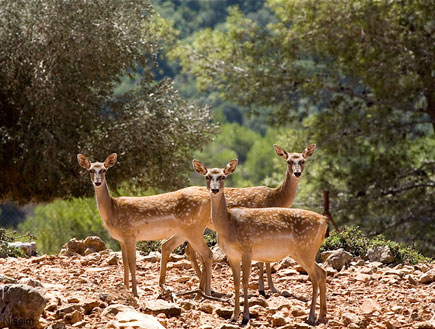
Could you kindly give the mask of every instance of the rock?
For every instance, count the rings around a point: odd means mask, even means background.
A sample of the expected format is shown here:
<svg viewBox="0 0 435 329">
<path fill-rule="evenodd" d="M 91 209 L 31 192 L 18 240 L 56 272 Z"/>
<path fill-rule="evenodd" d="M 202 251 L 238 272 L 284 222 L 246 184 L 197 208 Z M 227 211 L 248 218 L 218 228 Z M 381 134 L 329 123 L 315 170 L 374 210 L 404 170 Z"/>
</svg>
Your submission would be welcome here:
<svg viewBox="0 0 435 329">
<path fill-rule="evenodd" d="M 70 303 L 74 303 L 72 304 L 76 303 L 79 303 L 80 301 L 80 299 L 76 297 L 72 296 L 74 297 L 71 297 L 67 298 L 67 302 Z"/>
<path fill-rule="evenodd" d="M 167 316 L 169 317 L 176 316 L 180 315 L 182 310 L 179 306 L 174 303 L 172 303 L 162 300 L 156 300 L 152 301 L 146 301 L 144 304 L 144 312 L 149 312 L 155 314 L 163 313 Z"/>
<path fill-rule="evenodd" d="M 72 255 L 76 253 L 81 255 L 84 253 L 85 249 L 85 247 L 84 242 L 75 238 L 73 238 L 64 245 L 62 249 L 65 249 L 67 254 L 68 255 Z"/>
<path fill-rule="evenodd" d="M 325 262 L 328 257 L 334 253 L 334 251 L 328 250 L 329 251 L 325 251 L 321 253 L 320 254 L 320 262 Z"/>
<path fill-rule="evenodd" d="M 46 260 L 47 260 L 48 256 L 46 254 L 39 257 L 36 257 L 31 259 L 31 263 L 35 264 L 40 263 Z"/>
<path fill-rule="evenodd" d="M 231 324 L 224 324 L 220 327 L 218 328 L 220 329 L 240 329 L 239 325 Z"/>
<path fill-rule="evenodd" d="M 358 281 L 367 282 L 371 280 L 371 276 L 367 274 L 359 273 L 357 273 L 355 277 L 354 277 L 356 281 Z"/>
<path fill-rule="evenodd" d="M 105 260 L 105 264 L 110 265 L 118 265 L 118 258 L 116 254 L 114 253 L 113 253 Z"/>
<path fill-rule="evenodd" d="M 423 274 L 419 277 L 419 282 L 424 283 L 430 283 L 435 281 L 435 268 L 432 268 L 432 269 Z"/>
<path fill-rule="evenodd" d="M 66 317 L 66 315 L 72 314 L 73 312 L 78 311 L 82 311 L 82 309 L 80 305 L 76 304 L 72 305 L 71 305 L 63 307 L 57 310 L 55 316 L 56 319 L 62 319 Z"/>
<path fill-rule="evenodd" d="M 213 305 L 212 305 L 208 303 L 203 303 L 205 304 L 201 304 L 199 309 L 204 312 L 210 314 L 212 314 L 214 309 Z"/>
<path fill-rule="evenodd" d="M 116 317 L 116 320 L 111 321 L 107 324 L 106 328 L 133 328 L 156 329 L 164 329 L 164 327 L 160 324 L 158 320 L 151 316 L 138 312 L 134 308 L 120 304 L 116 304 L 108 306 L 103 312 L 101 316 L 106 316 L 110 313 Z"/>
<path fill-rule="evenodd" d="M 23 242 L 17 241 L 15 242 L 9 242 L 7 243 L 8 247 L 10 247 L 20 249 L 24 252 L 25 255 L 30 256 L 35 256 L 37 255 L 36 242 Z"/>
<path fill-rule="evenodd" d="M 92 311 L 95 308 L 100 306 L 100 301 L 99 301 L 95 299 L 87 299 L 80 304 L 80 305 L 84 310 L 85 315 L 89 315 Z"/>
<path fill-rule="evenodd" d="M 363 313 L 368 314 L 372 313 L 375 311 L 379 311 L 381 308 L 379 304 L 375 300 L 371 299 L 366 299 L 360 307 Z"/>
<path fill-rule="evenodd" d="M 360 322 L 360 318 L 356 315 L 352 313 L 343 313 L 341 317 L 344 325 L 347 326 L 350 324 L 359 324 Z"/>
<path fill-rule="evenodd" d="M 297 264 L 291 257 L 287 257 L 285 258 L 279 263 L 281 267 L 281 268 L 285 268 L 295 266 Z"/>
<path fill-rule="evenodd" d="M 96 236 L 88 236 L 84 241 L 84 245 L 85 249 L 89 248 L 94 250 L 94 252 L 99 252 L 103 250 L 107 249 L 107 248 L 104 242 L 100 237 Z"/>
<path fill-rule="evenodd" d="M 103 302 L 105 302 L 110 303 L 112 300 L 113 299 L 111 295 L 107 293 L 100 293 L 98 296 L 99 299 Z"/>
<path fill-rule="evenodd" d="M 325 266 L 329 266 L 339 271 L 344 267 L 347 267 L 350 263 L 353 257 L 352 254 L 351 254 L 343 249 L 337 249 L 339 250 L 334 250 L 328 257 L 325 261 Z"/>
<path fill-rule="evenodd" d="M 188 260 L 182 260 L 174 263 L 170 263 L 170 265 L 168 265 L 168 268 L 173 268 L 186 269 L 190 269 L 192 266 L 190 261 Z"/>
<path fill-rule="evenodd" d="M 409 274 L 405 276 L 405 279 L 408 280 L 409 283 L 413 285 L 416 285 L 417 284 L 417 280 L 415 280 L 413 276 L 410 274 Z"/>
<path fill-rule="evenodd" d="M 39 326 L 39 319 L 46 305 L 46 300 L 37 290 L 27 285 L 11 284 L 7 284 L 2 286 L 1 285 L 0 311 L 0 328 L 7 327 L 12 329 L 17 328 L 33 328 Z"/>
<path fill-rule="evenodd" d="M 86 249 L 83 254 L 84 255 L 86 256 L 92 254 L 96 252 L 93 248 L 86 248 Z"/>
<path fill-rule="evenodd" d="M 171 262 L 175 262 L 185 259 L 185 256 L 184 255 L 172 254 L 171 254 L 169 258 L 170 263 Z"/>
<path fill-rule="evenodd" d="M 213 260 L 216 262 L 227 262 L 227 257 L 225 253 L 217 246 L 219 245 L 215 245 L 211 250 L 213 254 Z"/>
<path fill-rule="evenodd" d="M 281 314 L 274 314 L 272 317 L 272 327 L 280 327 L 286 325 L 286 321 L 283 315 Z"/>
<path fill-rule="evenodd" d="M 368 250 L 366 256 L 371 262 L 380 262 L 384 264 L 389 264 L 394 262 L 395 258 L 391 250 L 388 246 L 376 246 L 373 248 Z"/>
<path fill-rule="evenodd" d="M 153 263 L 160 262 L 161 256 L 162 255 L 158 252 L 150 252 L 147 256 L 143 256 L 143 261 Z"/>
<path fill-rule="evenodd" d="M 230 319 L 233 313 L 233 309 L 225 308 L 217 308 L 216 310 L 216 314 L 225 319 Z"/>
<path fill-rule="evenodd" d="M 428 264 L 423 263 L 423 264 L 416 265 L 416 269 L 417 269 L 424 273 L 428 272 L 430 270 L 430 266 L 429 268 Z"/>
<path fill-rule="evenodd" d="M 45 311 L 52 312 L 56 310 L 58 305 L 56 304 L 58 303 L 52 303 L 50 304 L 45 307 Z"/>
<path fill-rule="evenodd" d="M 306 270 L 305 270 L 301 265 L 298 264 L 294 265 L 295 270 L 302 274 L 307 274 Z"/>
<path fill-rule="evenodd" d="M 2 274 L 0 274 L 0 283 L 3 284 L 15 284 L 19 282 L 15 279 Z"/>
<path fill-rule="evenodd" d="M 74 324 L 83 320 L 84 318 L 84 317 L 83 313 L 77 310 L 76 310 L 71 313 L 66 315 L 65 314 L 64 321 L 69 324 Z"/>
<path fill-rule="evenodd" d="M 435 329 L 435 320 L 427 320 L 429 321 L 420 322 L 416 323 L 413 328 L 418 329 Z"/>
</svg>

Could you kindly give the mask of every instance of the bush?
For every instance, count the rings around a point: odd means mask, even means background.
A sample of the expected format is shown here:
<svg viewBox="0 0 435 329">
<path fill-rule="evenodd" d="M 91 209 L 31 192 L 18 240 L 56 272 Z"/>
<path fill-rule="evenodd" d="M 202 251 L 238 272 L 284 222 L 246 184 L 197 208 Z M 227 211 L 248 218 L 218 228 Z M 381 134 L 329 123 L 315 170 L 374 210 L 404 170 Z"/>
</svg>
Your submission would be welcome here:
<svg viewBox="0 0 435 329">
<path fill-rule="evenodd" d="M 108 247 L 115 250 L 119 250 L 119 246 L 117 242 L 109 236 L 109 234 L 103 226 L 103 222 L 96 208 L 96 203 L 94 198 L 86 199 L 74 199 L 67 201 L 57 200 L 50 204 L 42 206 L 36 206 L 34 215 L 26 218 L 25 222 L 19 225 L 18 229 L 23 232 L 29 231 L 36 236 L 37 240 L 36 242 L 39 253 L 55 254 L 59 252 L 62 246 L 72 238 L 83 239 L 88 236 L 95 235 L 103 239 Z"/>
<path fill-rule="evenodd" d="M 345 227 L 344 231 L 338 232 L 334 231 L 328 238 L 326 238 L 320 250 L 322 251 L 331 250 L 335 250 L 341 248 L 349 252 L 355 256 L 360 256 L 364 258 L 368 251 L 368 250 L 377 246 L 386 246 L 390 248 L 395 258 L 395 263 L 405 263 L 414 264 L 432 260 L 431 258 L 425 257 L 415 250 L 394 241 L 386 240 L 382 235 L 378 235 L 371 238 L 367 237 L 364 232 L 360 230 L 358 226 Z"/>
<path fill-rule="evenodd" d="M 19 235 L 14 231 L 8 231 L 4 228 L 0 228 L 0 258 L 13 257 L 27 257 L 25 253 L 21 249 L 8 246 L 8 243 L 17 241 L 26 242 L 30 242 L 36 238 L 33 235 L 29 233 L 23 235 Z"/>
</svg>

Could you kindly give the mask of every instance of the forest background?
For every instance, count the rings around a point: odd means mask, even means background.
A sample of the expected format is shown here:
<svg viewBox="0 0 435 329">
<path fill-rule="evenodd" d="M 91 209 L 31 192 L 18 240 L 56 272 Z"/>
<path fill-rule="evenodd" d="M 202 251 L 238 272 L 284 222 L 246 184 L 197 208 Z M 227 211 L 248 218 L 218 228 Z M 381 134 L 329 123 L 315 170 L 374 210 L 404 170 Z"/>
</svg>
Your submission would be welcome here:
<svg viewBox="0 0 435 329">
<path fill-rule="evenodd" d="M 106 179 L 114 195 L 159 193 L 188 185 L 203 185 L 188 165 L 194 157 L 211 166 L 222 166 L 235 157 L 241 162 L 237 174 L 232 176 L 229 185 L 242 187 L 260 185 L 278 186 L 284 178 L 286 163 L 276 156 L 272 145 L 276 143 L 290 152 L 302 152 L 307 144 L 317 143 L 316 152 L 306 166 L 293 207 L 323 212 L 323 190 L 330 191 L 331 212 L 339 226 L 357 225 L 370 236 L 380 234 L 415 248 L 427 256 L 434 257 L 435 210 L 435 5 L 429 1 L 398 1 L 394 2 L 364 1 L 343 2 L 325 1 L 196 0 L 182 1 L 152 0 L 153 9 L 145 8 L 150 14 L 150 30 L 146 30 L 149 45 L 142 60 L 146 65 L 122 67 L 123 72 L 116 83 L 107 77 L 112 89 L 110 109 L 114 114 L 110 128 L 99 126 L 97 135 L 86 141 L 76 141 L 90 157 L 102 161 L 107 154 L 116 150 L 120 156 L 121 168 L 112 168 Z M 68 188 L 60 188 L 54 180 L 43 193 L 29 184 L 20 189 L 27 193 L 6 194 L 7 184 L 0 190 L 3 201 L 14 201 L 1 205 L 0 226 L 31 232 L 37 237 L 38 248 L 43 252 L 55 253 L 72 237 L 82 238 L 91 234 L 100 235 L 116 250 L 116 242 L 108 237 L 97 212 L 91 184 L 73 159 L 67 159 L 68 172 L 54 179 L 64 180 Z M 83 135 L 93 128 L 86 122 L 76 126 L 74 134 Z M 16 203 L 36 203 L 49 202 L 29 208 L 17 208 Z M 122 139 L 129 142 L 109 143 L 107 135 Z M 161 143 L 151 147 L 148 142 L 161 136 Z M 144 102 L 149 105 L 152 115 L 141 110 Z M 9 172 L 1 179 L 6 182 L 15 176 Z M 64 151 L 51 156 L 70 156 Z M 132 38 L 141 31 L 130 31 Z M 170 179 L 175 171 L 177 180 Z M 174 117 L 180 124 L 173 125 Z M 168 126 L 173 127 L 159 135 Z M 136 136 L 139 130 L 145 136 Z M 144 100 L 140 95 L 150 95 Z"/>
</svg>

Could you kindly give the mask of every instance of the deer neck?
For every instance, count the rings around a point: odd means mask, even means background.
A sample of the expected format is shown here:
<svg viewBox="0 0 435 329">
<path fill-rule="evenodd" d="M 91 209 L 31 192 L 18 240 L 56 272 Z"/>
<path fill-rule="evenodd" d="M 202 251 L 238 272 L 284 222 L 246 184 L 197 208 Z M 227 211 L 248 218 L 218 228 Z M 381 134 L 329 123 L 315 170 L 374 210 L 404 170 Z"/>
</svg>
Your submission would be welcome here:
<svg viewBox="0 0 435 329">
<path fill-rule="evenodd" d="M 113 214 L 112 203 L 112 199 L 109 192 L 108 187 L 105 180 L 104 181 L 101 186 L 97 187 L 94 186 L 95 191 L 96 195 L 97 207 L 100 214 L 100 215 L 104 221 L 104 222 L 108 223 Z"/>
<path fill-rule="evenodd" d="M 230 225 L 229 220 L 229 216 L 226 202 L 224 192 L 223 192 L 218 195 L 211 195 L 210 199 L 211 205 L 211 219 L 214 227 L 216 231 L 219 235 L 229 235 L 229 229 Z"/>
<path fill-rule="evenodd" d="M 297 188 L 299 180 L 294 177 L 291 172 L 287 169 L 286 174 L 286 175 L 282 184 L 278 187 L 277 192 L 277 207 L 290 207 L 292 204 L 296 195 Z"/>
</svg>

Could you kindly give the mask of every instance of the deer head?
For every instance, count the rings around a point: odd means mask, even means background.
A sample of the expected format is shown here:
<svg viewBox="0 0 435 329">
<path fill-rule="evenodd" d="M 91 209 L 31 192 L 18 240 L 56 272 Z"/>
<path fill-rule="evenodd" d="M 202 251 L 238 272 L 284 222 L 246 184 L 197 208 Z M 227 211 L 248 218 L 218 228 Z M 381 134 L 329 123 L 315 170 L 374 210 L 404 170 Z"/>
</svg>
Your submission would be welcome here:
<svg viewBox="0 0 435 329">
<path fill-rule="evenodd" d="M 298 179 L 300 178 L 304 169 L 305 160 L 313 154 L 317 145 L 315 144 L 308 145 L 302 153 L 289 153 L 282 148 L 275 144 L 274 143 L 274 147 L 277 154 L 279 156 L 286 160 L 288 165 L 288 170 L 292 175 L 294 177 Z"/>
<path fill-rule="evenodd" d="M 238 164 L 238 160 L 234 159 L 227 164 L 225 168 L 222 169 L 218 168 L 208 169 L 199 161 L 193 159 L 193 164 L 195 171 L 201 175 L 205 176 L 207 183 L 207 189 L 213 194 L 217 194 L 223 191 L 224 187 L 224 181 L 226 177 L 234 172 Z"/>
<path fill-rule="evenodd" d="M 103 185 L 105 178 L 106 171 L 111 167 L 114 166 L 117 160 L 117 153 L 113 153 L 108 156 L 104 162 L 95 162 L 91 163 L 84 154 L 79 154 L 77 156 L 78 162 L 80 166 L 88 170 L 90 174 L 91 182 L 93 183 L 94 187 L 98 187 Z"/>
</svg>

